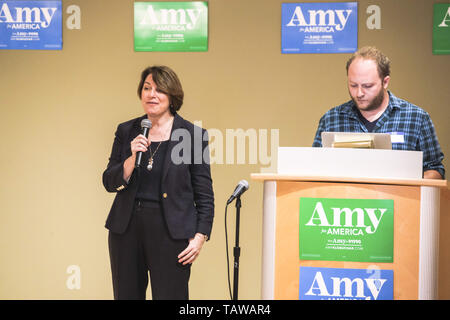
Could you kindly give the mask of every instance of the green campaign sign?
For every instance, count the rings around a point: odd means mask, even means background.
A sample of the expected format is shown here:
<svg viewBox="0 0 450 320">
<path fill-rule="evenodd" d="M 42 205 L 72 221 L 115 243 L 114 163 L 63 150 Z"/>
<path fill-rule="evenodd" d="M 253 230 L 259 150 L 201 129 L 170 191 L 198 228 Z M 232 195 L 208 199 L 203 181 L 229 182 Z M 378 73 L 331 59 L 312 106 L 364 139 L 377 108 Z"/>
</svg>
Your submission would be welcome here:
<svg viewBox="0 0 450 320">
<path fill-rule="evenodd" d="M 208 51 L 208 2 L 134 2 L 134 45 L 135 51 L 158 51 L 162 52 L 175 51 L 179 52 L 196 51 Z"/>
<path fill-rule="evenodd" d="M 434 3 L 433 26 L 433 54 L 450 54 L 450 3 Z"/>
<path fill-rule="evenodd" d="M 394 217 L 393 200 L 367 199 L 343 199 L 321 198 L 301 198 L 300 200 L 299 252 L 301 260 L 353 261 L 366 262 L 393 262 L 393 239 Z"/>
</svg>

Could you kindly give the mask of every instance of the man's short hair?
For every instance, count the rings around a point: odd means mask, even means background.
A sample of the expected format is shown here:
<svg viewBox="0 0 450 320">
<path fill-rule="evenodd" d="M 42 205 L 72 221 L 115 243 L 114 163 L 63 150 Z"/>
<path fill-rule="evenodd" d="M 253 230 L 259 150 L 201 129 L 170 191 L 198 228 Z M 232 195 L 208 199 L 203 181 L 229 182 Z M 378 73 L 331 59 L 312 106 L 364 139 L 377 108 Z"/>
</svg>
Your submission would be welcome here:
<svg viewBox="0 0 450 320">
<path fill-rule="evenodd" d="M 384 55 L 381 51 L 374 47 L 370 46 L 365 47 L 361 48 L 353 54 L 351 58 L 347 62 L 346 67 L 347 73 L 350 66 L 353 61 L 357 58 L 368 59 L 372 60 L 376 63 L 379 76 L 383 80 L 385 77 L 390 75 L 390 61 L 388 57 Z"/>
</svg>

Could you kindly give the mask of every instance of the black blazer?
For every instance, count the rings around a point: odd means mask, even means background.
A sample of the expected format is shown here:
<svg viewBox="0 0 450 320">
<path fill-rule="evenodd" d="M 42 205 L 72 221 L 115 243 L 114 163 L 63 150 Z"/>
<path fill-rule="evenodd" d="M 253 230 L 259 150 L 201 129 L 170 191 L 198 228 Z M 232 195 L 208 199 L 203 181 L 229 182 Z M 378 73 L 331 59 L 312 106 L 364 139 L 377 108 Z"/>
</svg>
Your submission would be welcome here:
<svg viewBox="0 0 450 320">
<path fill-rule="evenodd" d="M 173 122 L 169 145 L 165 157 L 162 174 L 160 199 L 163 213 L 165 216 L 170 234 L 175 239 L 190 239 L 198 232 L 210 237 L 214 214 L 214 198 L 209 160 L 208 136 L 206 130 L 194 125 L 176 114 Z M 119 124 L 116 132 L 111 154 L 107 167 L 103 174 L 103 185 L 107 191 L 117 193 L 104 226 L 112 232 L 121 234 L 125 232 L 130 220 L 138 187 L 137 170 L 133 171 L 128 183 L 123 178 L 123 163 L 131 154 L 130 142 L 141 133 L 140 121 L 147 115 Z M 172 152 L 185 160 L 180 163 L 176 163 L 170 159 Z"/>
</svg>

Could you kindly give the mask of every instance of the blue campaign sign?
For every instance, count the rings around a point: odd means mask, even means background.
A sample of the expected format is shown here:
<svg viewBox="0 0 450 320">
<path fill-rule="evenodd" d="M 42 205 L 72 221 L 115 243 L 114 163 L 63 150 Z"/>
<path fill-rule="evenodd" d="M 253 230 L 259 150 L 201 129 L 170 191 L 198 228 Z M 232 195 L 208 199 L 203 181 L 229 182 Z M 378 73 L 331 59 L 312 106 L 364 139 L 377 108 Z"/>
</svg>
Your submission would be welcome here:
<svg viewBox="0 0 450 320">
<path fill-rule="evenodd" d="M 330 268 L 306 267 L 300 267 L 299 284 L 299 300 L 306 300 L 393 300 L 393 270 L 369 269 L 352 269 Z"/>
<path fill-rule="evenodd" d="M 357 49 L 357 33 L 358 29 L 357 10 L 358 9 L 357 2 L 346 2 L 342 3 L 282 3 L 281 35 L 282 53 L 354 53 Z"/>
<path fill-rule="evenodd" d="M 27 49 L 50 50 L 62 50 L 62 5 L 61 1 L 0 1 L 0 49 Z"/>
</svg>

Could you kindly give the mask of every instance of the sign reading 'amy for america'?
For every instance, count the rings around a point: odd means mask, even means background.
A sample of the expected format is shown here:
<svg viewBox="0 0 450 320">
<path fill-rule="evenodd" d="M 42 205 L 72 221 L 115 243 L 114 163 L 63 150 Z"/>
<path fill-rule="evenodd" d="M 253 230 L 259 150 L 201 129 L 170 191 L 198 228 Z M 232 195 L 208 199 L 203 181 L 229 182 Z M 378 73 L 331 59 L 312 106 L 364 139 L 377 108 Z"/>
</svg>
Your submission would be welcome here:
<svg viewBox="0 0 450 320">
<path fill-rule="evenodd" d="M 300 200 L 299 252 L 301 260 L 353 261 L 366 262 L 393 262 L 394 213 L 394 200 L 376 199 L 343 199 L 321 198 L 301 198 Z"/>
<path fill-rule="evenodd" d="M 208 2 L 134 2 L 134 45 L 135 51 L 158 51 L 162 52 L 173 51 L 177 52 L 200 51 L 208 51 Z"/>
<path fill-rule="evenodd" d="M 299 300 L 392 300 L 394 283 L 393 278 L 393 270 L 369 269 L 352 269 L 330 268 L 304 267 L 300 267 Z"/>
<path fill-rule="evenodd" d="M 62 8 L 61 1 L 2 1 L 0 4 L 0 49 L 27 49 L 50 50 L 62 50 Z"/>
<path fill-rule="evenodd" d="M 357 2 L 345 2 L 341 3 L 282 3 L 281 32 L 281 37 L 282 53 L 351 53 L 357 51 L 357 46 L 358 16 L 357 12 L 358 6 Z"/>
</svg>

